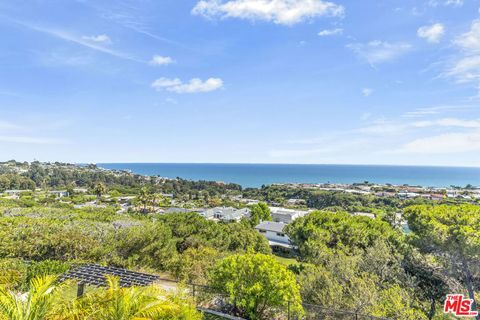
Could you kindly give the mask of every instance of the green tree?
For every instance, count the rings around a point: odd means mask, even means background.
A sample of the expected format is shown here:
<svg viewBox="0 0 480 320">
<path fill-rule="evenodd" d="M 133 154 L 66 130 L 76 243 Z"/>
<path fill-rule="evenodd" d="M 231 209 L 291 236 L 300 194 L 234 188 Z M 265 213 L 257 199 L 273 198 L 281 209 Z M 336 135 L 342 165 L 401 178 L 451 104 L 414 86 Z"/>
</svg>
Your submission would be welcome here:
<svg viewBox="0 0 480 320">
<path fill-rule="evenodd" d="M 251 205 L 250 211 L 251 211 L 250 215 L 250 219 L 252 226 L 256 226 L 257 225 L 262 221 L 272 221 L 271 212 L 267 204 L 261 202 L 252 206 Z"/>
<path fill-rule="evenodd" d="M 244 255 L 236 255 L 230 256 L 224 259 L 215 267 L 211 273 L 211 286 L 220 291 L 228 294 L 230 303 L 243 315 L 251 319 L 271 319 L 279 308 L 286 310 L 288 304 L 290 304 L 290 310 L 299 317 L 303 314 L 299 289 L 294 276 L 287 268 L 276 261 L 274 257 L 262 254 L 248 253 Z"/>
<path fill-rule="evenodd" d="M 421 205 L 407 208 L 405 211 L 405 216 L 412 232 L 411 236 L 412 242 L 420 248 L 425 253 L 435 256 L 438 262 L 442 262 L 451 269 L 458 275 L 465 285 L 469 296 L 474 302 L 473 307 L 474 311 L 477 306 L 475 298 L 475 286 L 474 279 L 472 275 L 472 268 L 480 266 L 480 207 L 473 205 L 461 205 L 453 206 L 447 205 L 431 206 Z M 476 318 L 480 320 L 480 313 Z"/>
<path fill-rule="evenodd" d="M 304 217 L 297 219 L 286 227 L 286 231 L 292 241 L 299 249 L 300 257 L 306 261 L 315 261 L 325 255 L 337 252 L 351 254 L 361 253 L 375 245 L 378 240 L 385 241 L 394 254 L 404 249 L 404 243 L 403 238 L 399 231 L 394 229 L 386 222 L 376 219 L 359 216 L 353 216 L 345 212 L 338 212 L 334 213 L 325 211 L 317 211 L 311 213 Z"/>
<path fill-rule="evenodd" d="M 208 272 L 214 267 L 220 256 L 219 252 L 212 248 L 202 246 L 198 248 L 189 248 L 182 253 L 174 265 L 174 274 L 177 279 L 184 281 L 185 280 L 197 284 L 207 284 Z"/>
</svg>

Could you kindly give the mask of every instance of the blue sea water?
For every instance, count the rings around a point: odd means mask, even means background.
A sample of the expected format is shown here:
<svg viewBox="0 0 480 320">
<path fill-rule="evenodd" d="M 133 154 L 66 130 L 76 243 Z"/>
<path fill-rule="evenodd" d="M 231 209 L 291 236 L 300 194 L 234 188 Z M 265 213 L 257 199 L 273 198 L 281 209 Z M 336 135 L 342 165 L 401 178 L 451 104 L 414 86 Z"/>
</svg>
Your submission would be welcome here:
<svg viewBox="0 0 480 320">
<path fill-rule="evenodd" d="M 421 186 L 447 187 L 452 185 L 459 186 L 471 185 L 480 186 L 480 168 L 454 167 L 401 166 L 369 165 L 310 165 L 288 164 L 207 164 L 163 163 L 103 163 L 97 165 L 103 168 L 121 170 L 129 170 L 135 173 L 145 175 L 156 175 L 171 178 L 179 177 L 191 180 L 202 180 L 231 182 L 239 184 L 245 187 L 257 187 L 274 183 L 351 183 L 367 181 L 375 183 L 388 183 L 400 185 L 404 184 Z"/>
</svg>

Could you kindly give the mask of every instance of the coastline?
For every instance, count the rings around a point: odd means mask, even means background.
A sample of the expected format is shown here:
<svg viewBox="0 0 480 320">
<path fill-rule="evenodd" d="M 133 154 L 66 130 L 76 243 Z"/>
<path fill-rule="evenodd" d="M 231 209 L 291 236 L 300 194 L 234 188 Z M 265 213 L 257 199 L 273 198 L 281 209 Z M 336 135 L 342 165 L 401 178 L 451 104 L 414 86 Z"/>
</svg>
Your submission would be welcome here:
<svg viewBox="0 0 480 320">
<path fill-rule="evenodd" d="M 98 163 L 98 167 L 113 170 L 127 170 L 133 173 L 150 176 L 161 176 L 167 178 L 174 178 L 179 177 L 184 179 L 197 181 L 201 180 L 240 184 L 244 188 L 275 184 L 349 184 L 369 182 L 369 183 L 380 184 L 402 185 L 444 188 L 455 186 L 463 187 L 467 185 L 480 186 L 480 168 L 472 167 L 456 167 L 377 165 L 337 165 L 323 164 L 319 165 L 311 164 L 246 164 L 218 163 L 214 164 L 206 163 Z"/>
</svg>

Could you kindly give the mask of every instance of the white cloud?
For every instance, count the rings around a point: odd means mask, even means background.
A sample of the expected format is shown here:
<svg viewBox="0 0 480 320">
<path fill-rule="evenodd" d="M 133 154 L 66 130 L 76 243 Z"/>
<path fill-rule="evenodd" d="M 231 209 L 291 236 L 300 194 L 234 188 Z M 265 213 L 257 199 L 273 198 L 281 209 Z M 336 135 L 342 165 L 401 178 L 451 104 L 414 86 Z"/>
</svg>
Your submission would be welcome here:
<svg viewBox="0 0 480 320">
<path fill-rule="evenodd" d="M 46 34 L 57 38 L 63 40 L 77 44 L 90 49 L 110 55 L 118 58 L 140 62 L 144 62 L 129 55 L 106 47 L 101 44 L 88 40 L 83 39 L 83 38 L 63 30 L 52 29 L 39 26 L 35 25 L 25 22 L 13 19 L 7 18 L 11 21 L 27 28 L 31 30 Z"/>
<path fill-rule="evenodd" d="M 455 78 L 459 82 L 469 82 L 476 81 L 480 80 L 480 55 L 476 55 L 474 56 L 464 57 L 459 60 L 448 70 L 447 75 Z"/>
<path fill-rule="evenodd" d="M 425 39 L 427 42 L 434 43 L 438 43 L 444 35 L 445 31 L 443 24 L 439 23 L 435 23 L 435 24 L 428 26 L 423 26 L 418 29 L 417 32 L 418 37 Z"/>
<path fill-rule="evenodd" d="M 463 0 L 446 0 L 442 2 L 441 2 L 438 0 L 429 0 L 428 5 L 432 7 L 436 7 L 439 5 L 448 6 L 459 7 L 463 6 L 464 2 Z"/>
<path fill-rule="evenodd" d="M 459 55 L 453 62 L 445 73 L 445 75 L 453 78 L 462 83 L 473 82 L 479 83 L 480 77 L 480 20 L 474 20 L 472 23 L 469 31 L 457 37 L 454 41 L 454 43 L 460 51 Z"/>
<path fill-rule="evenodd" d="M 448 133 L 430 137 L 416 139 L 404 145 L 399 151 L 401 153 L 428 154 L 437 154 L 460 153 L 480 150 L 480 132 L 476 131 L 475 132 L 459 133 Z"/>
<path fill-rule="evenodd" d="M 468 120 L 453 118 L 442 118 L 444 119 L 430 120 L 413 122 L 415 123 L 411 124 L 415 127 L 420 127 L 418 128 L 427 127 L 437 126 L 444 127 L 450 127 L 473 128 L 479 128 L 480 130 L 480 120 Z"/>
<path fill-rule="evenodd" d="M 334 29 L 327 29 L 323 30 L 318 33 L 319 36 L 328 36 L 339 35 L 343 34 L 343 29 L 341 28 L 338 28 Z"/>
<path fill-rule="evenodd" d="M 480 20 L 476 20 L 472 22 L 472 23 L 469 31 L 463 34 L 456 38 L 454 42 L 457 46 L 466 51 L 480 52 Z"/>
<path fill-rule="evenodd" d="M 409 111 L 402 115 L 402 117 L 411 118 L 421 117 L 433 115 L 448 112 L 456 112 L 467 109 L 470 109 L 475 106 L 469 105 L 444 105 L 442 106 L 437 106 L 431 107 L 419 108 L 413 111 Z"/>
<path fill-rule="evenodd" d="M 174 63 L 174 61 L 171 57 L 167 56 L 154 55 L 150 61 L 149 63 L 152 65 L 158 66 L 167 65 Z"/>
<path fill-rule="evenodd" d="M 368 97 L 372 95 L 374 91 L 373 89 L 369 88 L 365 88 L 363 89 L 362 90 L 362 94 L 366 97 Z"/>
<path fill-rule="evenodd" d="M 181 94 L 186 93 L 190 93 L 207 92 L 214 91 L 223 87 L 223 80 L 218 78 L 210 78 L 204 81 L 197 78 L 191 79 L 188 83 L 184 83 L 178 78 L 173 79 L 165 78 L 159 78 L 152 83 L 152 87 L 158 91 L 165 90 Z"/>
<path fill-rule="evenodd" d="M 93 42 L 98 43 L 107 44 L 111 44 L 112 41 L 111 40 L 108 35 L 104 34 L 99 34 L 101 35 L 86 36 L 82 36 L 82 39 Z"/>
<path fill-rule="evenodd" d="M 356 130 L 361 133 L 377 135 L 378 134 L 393 134 L 405 131 L 408 126 L 406 124 L 392 121 L 388 121 L 383 119 L 377 119 L 372 122 L 367 126 Z"/>
<path fill-rule="evenodd" d="M 360 57 L 365 60 L 372 65 L 387 62 L 395 59 L 410 51 L 412 47 L 409 43 L 399 42 L 391 43 L 377 40 L 366 43 L 356 43 L 347 45 L 347 47 L 351 49 Z"/>
<path fill-rule="evenodd" d="M 344 15 L 344 7 L 331 2 L 320 0 L 231 0 L 227 1 L 219 0 L 203 0 L 198 2 L 192 10 L 192 14 L 199 15 L 209 18 L 236 18 L 252 20 L 256 20 L 271 21 L 277 24 L 287 25 L 291 25 L 310 19 L 321 16 L 329 16 L 340 17 Z"/>
<path fill-rule="evenodd" d="M 358 129 L 357 132 L 369 134 L 405 134 L 410 132 L 413 130 L 417 130 L 434 127 L 441 128 L 453 128 L 476 129 L 480 129 L 480 119 L 476 119 L 470 120 L 471 119 L 448 118 L 419 121 L 391 121 L 383 119 L 378 119 L 371 122 L 368 126 Z"/>
<path fill-rule="evenodd" d="M 463 0 L 446 0 L 444 3 L 444 5 L 449 6 L 459 7 L 463 6 L 464 2 Z"/>
</svg>

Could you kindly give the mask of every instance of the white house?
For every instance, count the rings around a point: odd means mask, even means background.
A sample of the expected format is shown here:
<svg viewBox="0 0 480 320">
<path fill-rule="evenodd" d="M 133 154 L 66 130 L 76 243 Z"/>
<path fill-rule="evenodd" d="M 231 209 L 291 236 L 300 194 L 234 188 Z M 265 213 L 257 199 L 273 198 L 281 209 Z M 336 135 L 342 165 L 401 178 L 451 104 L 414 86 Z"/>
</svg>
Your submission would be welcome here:
<svg viewBox="0 0 480 320">
<path fill-rule="evenodd" d="M 367 217 L 373 219 L 375 219 L 375 214 L 366 212 L 354 212 L 353 215 L 356 216 L 360 216 Z"/>
<path fill-rule="evenodd" d="M 278 222 L 287 224 L 290 223 L 296 219 L 305 215 L 309 213 L 308 211 L 304 211 L 289 209 L 277 207 L 270 207 L 271 214 L 273 222 Z"/>
<path fill-rule="evenodd" d="M 68 197 L 69 196 L 69 192 L 65 190 L 52 190 L 54 191 L 49 191 L 49 194 L 55 195 L 55 197 L 60 198 L 64 197 Z"/>
<path fill-rule="evenodd" d="M 241 218 L 250 216 L 250 209 L 246 208 L 241 209 L 237 209 L 232 207 L 217 207 L 209 209 L 199 213 L 207 219 L 217 220 L 225 222 L 237 222 L 241 220 Z"/>
<path fill-rule="evenodd" d="M 10 196 L 17 196 L 21 194 L 22 193 L 29 192 L 32 190 L 5 190 L 5 192 L 3 192 Z"/>
<path fill-rule="evenodd" d="M 269 242 L 269 244 L 272 248 L 287 249 L 292 249 L 292 245 L 290 244 L 290 240 L 288 236 L 284 232 L 284 228 L 287 224 L 277 222 L 267 221 L 263 221 L 255 227 L 258 232 L 266 237 Z"/>
</svg>

